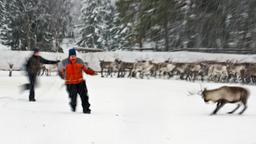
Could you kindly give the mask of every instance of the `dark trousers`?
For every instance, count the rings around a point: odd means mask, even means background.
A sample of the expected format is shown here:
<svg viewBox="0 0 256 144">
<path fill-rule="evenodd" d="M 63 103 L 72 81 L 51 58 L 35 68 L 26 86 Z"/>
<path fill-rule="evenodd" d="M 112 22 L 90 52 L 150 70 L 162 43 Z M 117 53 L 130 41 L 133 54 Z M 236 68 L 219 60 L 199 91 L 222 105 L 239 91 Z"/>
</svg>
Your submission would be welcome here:
<svg viewBox="0 0 256 144">
<path fill-rule="evenodd" d="M 70 101 L 70 105 L 73 111 L 75 111 L 77 103 L 77 96 L 79 93 L 81 100 L 84 113 L 86 111 L 90 111 L 89 107 L 90 107 L 88 95 L 88 92 L 87 87 L 85 81 L 82 82 L 78 84 L 69 84 L 65 85 L 67 86 L 67 91 L 69 95 Z"/>
<path fill-rule="evenodd" d="M 31 101 L 35 100 L 35 93 L 34 89 L 36 84 L 36 79 L 37 75 L 35 74 L 28 73 L 29 83 L 28 84 L 24 84 L 24 89 L 26 90 L 30 90 L 29 99 Z"/>
</svg>

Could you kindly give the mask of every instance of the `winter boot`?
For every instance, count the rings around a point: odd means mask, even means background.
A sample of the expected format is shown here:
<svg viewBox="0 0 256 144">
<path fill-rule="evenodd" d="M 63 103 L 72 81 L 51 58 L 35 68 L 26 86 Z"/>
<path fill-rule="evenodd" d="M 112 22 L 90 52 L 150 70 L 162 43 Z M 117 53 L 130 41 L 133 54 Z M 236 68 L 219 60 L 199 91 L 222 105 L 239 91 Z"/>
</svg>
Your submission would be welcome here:
<svg viewBox="0 0 256 144">
<path fill-rule="evenodd" d="M 71 111 L 74 112 L 76 111 L 76 105 L 75 105 L 70 102 L 69 104 L 71 108 Z"/>
<path fill-rule="evenodd" d="M 88 114 L 92 113 L 91 112 L 91 110 L 89 109 L 83 109 L 83 113 Z"/>
<path fill-rule="evenodd" d="M 31 102 L 33 102 L 37 101 L 33 98 L 28 100 Z"/>
<path fill-rule="evenodd" d="M 71 111 L 74 112 L 76 111 L 76 106 L 69 105 L 71 106 Z"/>
</svg>

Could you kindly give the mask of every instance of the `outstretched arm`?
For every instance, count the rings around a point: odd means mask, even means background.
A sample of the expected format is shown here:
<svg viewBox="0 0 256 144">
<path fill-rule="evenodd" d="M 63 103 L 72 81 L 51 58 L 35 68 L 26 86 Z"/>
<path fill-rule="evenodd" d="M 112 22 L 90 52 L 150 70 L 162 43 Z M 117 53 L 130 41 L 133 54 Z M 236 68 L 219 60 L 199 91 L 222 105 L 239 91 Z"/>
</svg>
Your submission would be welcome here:
<svg viewBox="0 0 256 144">
<path fill-rule="evenodd" d="M 97 75 L 97 72 L 96 72 L 90 68 L 85 66 L 82 67 L 82 68 L 85 73 L 89 75 Z"/>
<path fill-rule="evenodd" d="M 61 61 L 58 61 L 60 60 L 54 61 L 48 60 L 41 57 L 40 58 L 40 63 L 45 64 L 56 64 Z"/>
</svg>

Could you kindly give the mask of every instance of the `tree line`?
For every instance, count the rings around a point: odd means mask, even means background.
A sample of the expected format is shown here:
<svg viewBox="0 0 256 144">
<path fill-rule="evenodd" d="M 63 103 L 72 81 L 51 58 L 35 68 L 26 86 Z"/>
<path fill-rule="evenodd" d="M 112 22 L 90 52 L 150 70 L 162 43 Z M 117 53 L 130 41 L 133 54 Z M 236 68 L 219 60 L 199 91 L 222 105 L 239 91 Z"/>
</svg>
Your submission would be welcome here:
<svg viewBox="0 0 256 144">
<path fill-rule="evenodd" d="M 1 39 L 3 44 L 10 46 L 12 50 L 30 50 L 36 47 L 40 48 L 43 51 L 57 51 L 60 47 L 60 43 L 65 37 L 69 35 L 69 31 L 68 27 L 72 24 L 72 21 L 69 9 L 71 6 L 70 0 L 1 0 L 1 10 L 0 10 L 3 15 L 1 15 Z"/>
<path fill-rule="evenodd" d="M 152 42 L 156 49 L 160 49 L 167 51 L 174 49 L 193 48 L 220 48 L 255 49 L 256 15 L 255 16 L 256 8 L 256 1 L 254 0 L 208 0 L 118 0 L 117 5 L 123 23 L 132 24 L 132 40 L 136 42 L 139 47 L 144 47 L 143 44 Z"/>
<path fill-rule="evenodd" d="M 69 37 L 75 37 L 77 46 L 92 48 L 100 48 L 106 50 L 112 50 L 136 48 L 150 48 L 161 51 L 170 51 L 174 49 L 204 48 L 233 49 L 254 49 L 256 45 L 256 0 L 188 0 L 117 0 L 114 2 L 110 0 L 76 0 L 79 4 L 78 18 L 72 15 L 73 0 L 0 0 L 0 8 L 1 40 L 3 44 L 8 45 L 15 50 L 28 50 L 37 47 L 47 51 L 54 51 L 58 50 L 63 39 Z M 77 18 L 79 20 L 73 21 Z"/>
</svg>

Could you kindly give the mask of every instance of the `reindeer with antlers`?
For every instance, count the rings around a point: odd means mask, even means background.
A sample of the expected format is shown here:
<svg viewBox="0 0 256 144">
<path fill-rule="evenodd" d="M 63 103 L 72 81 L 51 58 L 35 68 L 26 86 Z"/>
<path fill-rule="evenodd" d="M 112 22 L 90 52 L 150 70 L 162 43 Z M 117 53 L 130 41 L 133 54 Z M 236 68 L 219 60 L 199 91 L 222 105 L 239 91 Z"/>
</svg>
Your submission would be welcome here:
<svg viewBox="0 0 256 144">
<path fill-rule="evenodd" d="M 208 90 L 206 88 L 202 89 L 202 85 L 200 83 L 200 90 L 198 91 L 188 91 L 188 96 L 197 95 L 198 95 L 202 96 L 203 100 L 207 103 L 210 101 L 216 103 L 217 103 L 215 110 L 211 113 L 211 115 L 215 115 L 225 104 L 230 103 L 237 103 L 237 107 L 228 113 L 228 114 L 232 114 L 237 110 L 239 109 L 242 104 L 243 106 L 243 108 L 238 114 L 242 115 L 247 108 L 247 101 L 249 97 L 250 93 L 248 89 L 238 86 L 223 86 L 219 88 Z"/>
<path fill-rule="evenodd" d="M 228 86 L 223 86 L 221 87 L 216 89 L 208 90 L 206 88 L 202 91 L 201 95 L 205 102 L 207 102 L 211 101 L 215 103 L 217 103 L 217 105 L 215 109 L 211 114 L 212 115 L 216 114 L 226 103 L 238 103 L 236 108 L 228 113 L 229 114 L 231 114 L 235 112 L 241 105 L 241 104 L 245 107 L 239 112 L 240 116 L 247 108 L 247 102 L 249 95 L 249 91 L 246 89 L 242 87 Z"/>
</svg>

